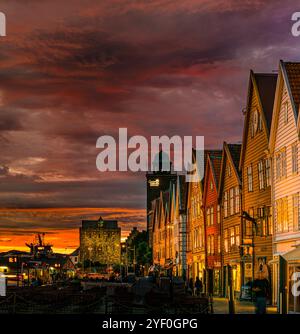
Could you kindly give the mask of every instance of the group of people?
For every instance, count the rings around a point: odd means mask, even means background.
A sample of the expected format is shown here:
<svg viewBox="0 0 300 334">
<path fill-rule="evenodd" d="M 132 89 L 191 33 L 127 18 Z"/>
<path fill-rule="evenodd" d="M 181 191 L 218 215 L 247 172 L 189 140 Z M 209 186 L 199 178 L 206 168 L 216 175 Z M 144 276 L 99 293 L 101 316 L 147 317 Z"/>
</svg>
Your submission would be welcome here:
<svg viewBox="0 0 300 334">
<path fill-rule="evenodd" d="M 266 312 L 267 300 L 269 296 L 270 292 L 270 288 L 269 281 L 265 278 L 261 272 L 260 272 L 257 278 L 255 279 L 253 283 L 252 290 L 255 295 L 255 299 L 256 313 L 259 314 L 265 314 Z M 201 296 L 203 292 L 203 284 L 202 279 L 199 279 L 199 277 L 196 277 L 195 284 L 192 278 L 189 279 L 188 283 L 186 288 L 188 293 L 192 296 Z"/>
<path fill-rule="evenodd" d="M 188 282 L 187 291 L 190 295 L 195 296 L 201 296 L 201 295 L 203 291 L 203 284 L 202 279 L 199 279 L 199 277 L 196 277 L 195 284 L 192 278 L 190 278 Z"/>
</svg>

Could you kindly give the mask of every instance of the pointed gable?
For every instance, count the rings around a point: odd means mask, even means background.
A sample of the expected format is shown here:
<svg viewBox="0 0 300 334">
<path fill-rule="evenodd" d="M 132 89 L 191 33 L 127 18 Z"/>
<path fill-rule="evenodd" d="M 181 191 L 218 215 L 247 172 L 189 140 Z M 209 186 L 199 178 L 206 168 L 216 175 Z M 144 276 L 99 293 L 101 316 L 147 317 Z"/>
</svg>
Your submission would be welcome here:
<svg viewBox="0 0 300 334">
<path fill-rule="evenodd" d="M 219 180 L 221 168 L 222 156 L 222 152 L 220 149 L 219 151 L 215 150 L 214 151 L 210 151 L 207 155 L 205 173 L 204 193 L 203 197 L 206 198 L 208 189 L 209 187 L 209 180 L 212 179 L 214 183 L 216 191 L 218 191 Z"/>
<path fill-rule="evenodd" d="M 241 175 L 238 168 L 240 159 L 241 149 L 241 144 L 227 144 L 225 141 L 223 144 L 223 149 L 221 166 L 219 186 L 218 192 L 221 197 L 225 174 L 226 170 L 226 165 L 227 161 L 231 166 L 238 182 L 240 185 L 241 183 Z"/>
<path fill-rule="evenodd" d="M 218 153 L 209 154 L 209 160 L 210 160 L 213 177 L 215 181 L 216 187 L 218 189 L 220 175 L 221 169 L 222 153 L 221 149 Z"/>
<path fill-rule="evenodd" d="M 271 131 L 269 146 L 272 153 L 275 146 L 276 138 L 278 134 L 279 128 L 280 114 L 282 110 L 282 105 L 283 101 L 287 101 L 290 105 L 288 113 L 291 113 L 292 120 L 296 126 L 296 132 L 298 129 L 298 139 L 300 136 L 300 123 L 299 119 L 300 93 L 300 63 L 292 62 L 284 62 L 281 60 L 279 64 L 279 72 L 276 89 L 272 120 Z M 284 92 L 287 92 L 287 96 L 284 97 Z"/>
<path fill-rule="evenodd" d="M 262 111 L 264 115 L 265 118 L 268 131 L 270 131 L 271 126 L 273 109 L 275 93 L 276 89 L 277 78 L 277 74 L 255 73 L 254 76 L 258 91 L 259 99 L 262 107 Z"/>
<path fill-rule="evenodd" d="M 292 62 L 282 62 L 281 60 L 281 63 L 284 75 L 287 80 L 286 81 L 292 102 L 294 106 L 294 111 L 296 119 L 298 116 L 300 101 L 300 63 Z"/>
<path fill-rule="evenodd" d="M 247 103 L 244 123 L 243 134 L 243 138 L 241 156 L 239 164 L 240 171 L 245 158 L 245 153 L 247 146 L 247 141 L 248 139 L 251 120 L 251 114 L 253 106 L 255 103 L 257 104 L 262 121 L 266 126 L 262 128 L 264 128 L 268 139 L 270 134 L 271 128 L 272 119 L 274 102 L 278 75 L 270 73 L 254 73 L 251 69 L 250 73 L 248 91 Z"/>
<path fill-rule="evenodd" d="M 226 145 L 230 154 L 228 158 L 230 159 L 234 167 L 234 169 L 239 179 L 241 178 L 241 175 L 239 171 L 239 163 L 241 151 L 241 144 L 228 144 Z"/>
</svg>

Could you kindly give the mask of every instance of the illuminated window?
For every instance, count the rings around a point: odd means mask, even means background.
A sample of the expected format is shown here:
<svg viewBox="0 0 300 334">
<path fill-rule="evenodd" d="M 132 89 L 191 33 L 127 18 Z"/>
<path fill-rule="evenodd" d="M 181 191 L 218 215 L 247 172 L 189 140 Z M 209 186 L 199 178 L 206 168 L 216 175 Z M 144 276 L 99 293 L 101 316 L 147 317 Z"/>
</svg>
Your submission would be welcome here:
<svg viewBox="0 0 300 334">
<path fill-rule="evenodd" d="M 214 223 L 214 207 L 212 206 L 210 210 L 210 225 L 212 226 Z"/>
<path fill-rule="evenodd" d="M 258 163 L 258 174 L 259 184 L 259 188 L 260 190 L 264 189 L 264 171 L 263 160 L 260 160 Z"/>
<path fill-rule="evenodd" d="M 214 235 L 211 235 L 210 238 L 210 245 L 211 243 L 210 248 L 211 254 L 212 254 L 216 253 L 214 251 Z"/>
<path fill-rule="evenodd" d="M 287 175 L 287 162 L 286 153 L 286 149 L 284 148 L 281 153 L 282 161 L 281 159 L 282 167 L 282 174 L 281 176 L 283 177 Z"/>
<path fill-rule="evenodd" d="M 158 187 L 160 183 L 159 180 L 160 179 L 157 179 L 153 180 L 149 180 L 149 183 L 150 187 Z"/>
<path fill-rule="evenodd" d="M 224 232 L 224 249 L 227 254 L 229 250 L 228 234 L 228 229 L 225 229 Z"/>
<path fill-rule="evenodd" d="M 228 164 L 227 171 L 228 177 L 231 177 L 232 173 L 230 164 Z"/>
<path fill-rule="evenodd" d="M 235 213 L 239 213 L 240 211 L 240 190 L 238 185 L 235 189 Z"/>
<path fill-rule="evenodd" d="M 235 245 L 235 231 L 234 227 L 231 227 L 230 230 L 230 245 L 231 247 Z"/>
<path fill-rule="evenodd" d="M 287 232 L 289 229 L 289 223 L 288 208 L 289 210 L 288 205 L 288 197 L 285 197 L 283 201 L 283 228 L 284 232 Z"/>
<path fill-rule="evenodd" d="M 201 215 L 201 211 L 200 202 L 198 199 L 197 204 L 197 216 L 200 216 Z"/>
<path fill-rule="evenodd" d="M 299 201 L 299 193 L 293 195 L 293 227 L 295 231 L 298 231 L 300 228 L 300 218 Z"/>
<path fill-rule="evenodd" d="M 207 226 L 211 225 L 210 224 L 210 206 L 207 210 Z"/>
<path fill-rule="evenodd" d="M 289 111 L 289 105 L 287 101 L 284 105 L 283 114 L 284 125 L 285 124 L 287 124 L 289 120 L 288 109 Z"/>
<path fill-rule="evenodd" d="M 234 188 L 231 188 L 229 194 L 230 192 L 230 215 L 233 215 L 234 213 Z"/>
<path fill-rule="evenodd" d="M 220 206 L 218 203 L 217 208 L 217 222 L 219 225 L 221 221 L 221 217 Z"/>
<path fill-rule="evenodd" d="M 286 197 L 276 201 L 276 213 L 277 227 L 277 231 L 280 232 L 286 232 L 289 230 L 288 217 L 288 198 Z"/>
<path fill-rule="evenodd" d="M 282 154 L 278 153 L 276 155 L 276 178 L 277 180 L 280 179 L 281 175 L 281 155 Z"/>
<path fill-rule="evenodd" d="M 268 235 L 273 235 L 273 223 L 271 215 L 271 208 L 269 205 L 267 208 L 266 206 L 267 214 L 267 221 Z"/>
<path fill-rule="evenodd" d="M 224 192 L 224 217 L 228 217 L 228 192 L 226 192 L 228 191 Z"/>
<path fill-rule="evenodd" d="M 252 166 L 250 166 L 252 165 L 248 166 L 247 170 L 248 186 L 248 192 L 252 192 L 253 190 L 253 181 L 252 170 Z"/>
<path fill-rule="evenodd" d="M 287 175 L 287 164 L 286 149 L 284 148 L 282 149 L 276 153 L 275 157 L 276 161 L 276 179 L 279 179 Z"/>
<path fill-rule="evenodd" d="M 235 242 L 236 246 L 240 246 L 240 228 L 237 224 L 237 226 L 235 226 Z"/>
<path fill-rule="evenodd" d="M 266 181 L 266 185 L 267 187 L 271 186 L 271 170 L 270 159 L 265 159 L 265 167 Z"/>
<path fill-rule="evenodd" d="M 292 173 L 298 173 L 298 144 L 296 143 L 292 145 Z"/>
<path fill-rule="evenodd" d="M 221 237 L 222 236 L 218 235 L 218 254 L 222 253 L 221 252 Z"/>
<path fill-rule="evenodd" d="M 252 223 L 251 221 L 245 220 L 244 225 L 245 223 L 244 227 L 245 225 L 245 236 L 247 237 L 251 237 L 253 236 L 253 232 Z"/>
</svg>

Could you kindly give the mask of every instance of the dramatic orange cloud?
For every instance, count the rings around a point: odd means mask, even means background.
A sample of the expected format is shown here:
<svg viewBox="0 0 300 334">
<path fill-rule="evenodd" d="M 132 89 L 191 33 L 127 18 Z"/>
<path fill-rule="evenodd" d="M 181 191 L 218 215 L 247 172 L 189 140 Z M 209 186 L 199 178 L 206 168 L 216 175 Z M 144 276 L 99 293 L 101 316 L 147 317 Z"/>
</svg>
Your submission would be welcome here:
<svg viewBox="0 0 300 334">
<path fill-rule="evenodd" d="M 35 237 L 36 233 L 45 233 L 45 240 L 53 245 L 55 252 L 69 253 L 76 249 L 79 245 L 79 228 L 83 219 L 98 219 L 101 215 L 103 219 L 117 219 L 122 230 L 122 240 L 126 237 L 134 226 L 138 227 L 140 230 L 145 229 L 145 210 L 141 209 L 107 208 L 53 208 L 49 209 L 0 209 L 0 252 L 11 249 L 28 250 L 25 244 L 33 241 Z"/>
</svg>

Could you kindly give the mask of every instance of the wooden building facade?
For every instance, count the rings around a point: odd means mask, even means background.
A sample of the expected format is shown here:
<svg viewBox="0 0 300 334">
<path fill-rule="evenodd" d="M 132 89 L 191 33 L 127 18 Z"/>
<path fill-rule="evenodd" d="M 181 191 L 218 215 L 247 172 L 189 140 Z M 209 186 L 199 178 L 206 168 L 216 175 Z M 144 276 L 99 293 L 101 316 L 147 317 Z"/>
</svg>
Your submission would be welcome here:
<svg viewBox="0 0 300 334">
<path fill-rule="evenodd" d="M 273 283 L 273 301 L 282 308 L 280 295 L 285 293 L 281 288 L 282 271 L 286 271 L 288 292 L 290 299 L 290 306 L 293 311 L 297 308 L 300 313 L 300 298 L 294 298 L 291 293 L 291 284 L 293 273 L 300 270 L 300 253 L 296 257 L 294 253 L 296 248 L 300 247 L 300 208 L 299 200 L 300 184 L 299 155 L 300 145 L 299 141 L 300 131 L 299 111 L 300 101 L 300 63 L 293 63 L 280 61 L 278 79 L 275 97 L 270 142 L 270 153 L 272 157 L 272 195 L 274 222 L 273 259 L 274 278 Z M 280 267 L 280 255 L 287 261 L 288 269 L 284 269 Z M 293 253 L 292 257 L 289 255 Z"/>
<path fill-rule="evenodd" d="M 268 264 L 272 257 L 272 238 L 273 232 L 271 202 L 271 160 L 268 151 L 268 147 L 274 100 L 277 78 L 277 74 L 271 74 L 253 73 L 251 70 L 250 74 L 247 105 L 245 115 L 243 138 L 241 157 L 239 167 L 242 177 L 243 182 L 242 193 L 242 208 L 245 218 L 243 219 L 242 240 L 242 259 L 244 267 L 242 281 L 244 285 L 251 285 L 252 281 L 258 277 L 262 273 L 271 283 L 271 270 Z"/>
<path fill-rule="evenodd" d="M 206 269 L 209 274 L 213 283 L 213 291 L 214 295 L 221 295 L 222 287 L 222 277 L 221 234 L 221 206 L 218 199 L 218 188 L 221 165 L 222 151 L 210 153 L 207 158 L 204 185 L 204 198 L 203 202 L 205 215 L 205 231 L 206 253 Z"/>
<path fill-rule="evenodd" d="M 241 180 L 241 176 L 238 169 L 241 149 L 241 144 L 228 144 L 224 142 L 218 194 L 220 203 L 222 203 L 222 220 L 221 224 L 222 234 L 223 270 L 223 283 L 224 295 L 228 297 L 229 277 L 229 272 L 231 273 L 232 281 L 232 285 L 235 295 L 239 297 L 241 290 L 242 266 L 240 249 L 241 241 L 241 188 L 242 184 Z"/>
</svg>

